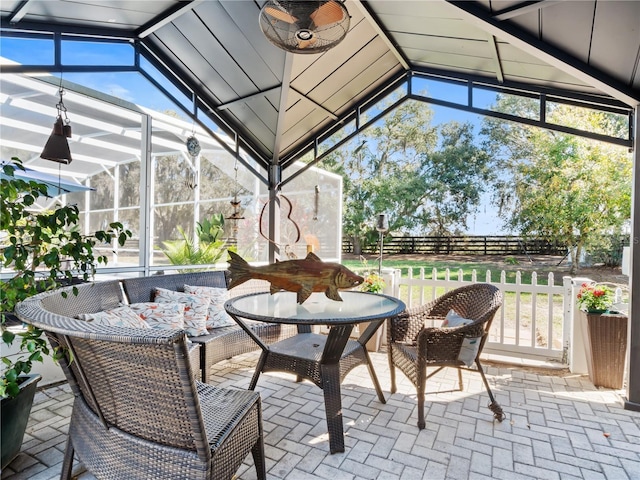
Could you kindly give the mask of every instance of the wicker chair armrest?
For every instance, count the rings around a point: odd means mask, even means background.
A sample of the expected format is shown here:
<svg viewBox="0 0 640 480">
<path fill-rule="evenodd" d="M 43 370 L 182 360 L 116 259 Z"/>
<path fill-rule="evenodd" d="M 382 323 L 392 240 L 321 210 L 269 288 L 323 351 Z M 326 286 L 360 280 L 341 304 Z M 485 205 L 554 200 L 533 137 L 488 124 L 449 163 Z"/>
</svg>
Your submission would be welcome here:
<svg viewBox="0 0 640 480">
<path fill-rule="evenodd" d="M 389 319 L 387 329 L 387 342 L 410 343 L 415 343 L 418 334 L 422 329 L 431 325 L 434 318 L 431 314 L 432 307 L 435 302 L 409 308 L 400 314 Z"/>
<path fill-rule="evenodd" d="M 485 334 L 482 320 L 471 324 L 455 327 L 448 327 L 444 328 L 436 327 L 425 328 L 421 330 L 417 336 L 416 341 L 418 356 L 430 361 L 455 361 L 460 353 L 463 341 L 466 337 L 481 337 Z"/>
</svg>

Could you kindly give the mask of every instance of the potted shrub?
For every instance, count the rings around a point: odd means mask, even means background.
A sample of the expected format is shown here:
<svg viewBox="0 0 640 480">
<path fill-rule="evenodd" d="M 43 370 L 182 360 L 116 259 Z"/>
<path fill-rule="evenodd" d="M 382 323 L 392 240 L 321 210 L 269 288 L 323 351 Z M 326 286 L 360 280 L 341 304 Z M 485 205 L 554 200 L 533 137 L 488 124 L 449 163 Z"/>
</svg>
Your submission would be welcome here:
<svg viewBox="0 0 640 480">
<path fill-rule="evenodd" d="M 620 389 L 623 385 L 627 345 L 627 316 L 609 311 L 614 303 L 615 292 L 610 286 L 596 283 L 583 283 L 577 295 L 576 301 L 582 312 L 582 316 L 586 324 L 587 341 L 585 345 L 585 350 L 589 376 L 594 385 L 609 388 Z"/>
<path fill-rule="evenodd" d="M 13 272 L 11 277 L 0 281 L 0 309 L 3 349 L 0 384 L 2 435 L 2 469 L 19 453 L 39 375 L 30 375 L 34 362 L 42 362 L 45 356 L 57 357 L 59 353 L 50 347 L 42 331 L 32 326 L 15 328 L 19 322 L 12 313 L 16 304 L 34 294 L 61 286 L 92 280 L 98 264 L 106 264 L 107 258 L 94 251 L 97 244 L 110 244 L 115 237 L 121 246 L 132 235 L 119 223 L 111 223 L 109 231 L 99 231 L 89 236 L 80 234 L 77 228 L 79 211 L 76 205 L 59 206 L 51 211 L 34 211 L 33 207 L 38 198 L 47 195 L 47 185 L 33 181 L 27 181 L 14 176 L 15 169 L 23 169 L 21 161 L 14 157 L 11 162 L 2 163 L 0 227 L 0 248 L 2 267 Z M 6 356 L 6 348 L 17 341 L 21 351 L 18 355 Z M 13 413 L 4 409 L 15 409 Z"/>
</svg>

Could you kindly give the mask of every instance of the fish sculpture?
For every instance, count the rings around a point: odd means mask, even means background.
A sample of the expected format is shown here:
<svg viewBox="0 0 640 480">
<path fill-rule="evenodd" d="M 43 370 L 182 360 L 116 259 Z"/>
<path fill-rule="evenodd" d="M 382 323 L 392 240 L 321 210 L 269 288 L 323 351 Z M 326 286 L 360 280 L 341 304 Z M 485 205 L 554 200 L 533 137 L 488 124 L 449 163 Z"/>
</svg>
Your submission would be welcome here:
<svg viewBox="0 0 640 480">
<path fill-rule="evenodd" d="M 301 304 L 314 292 L 324 292 L 327 297 L 336 301 L 342 301 L 338 290 L 352 288 L 361 284 L 364 279 L 338 263 L 323 262 L 318 256 L 311 252 L 303 259 L 287 260 L 264 266 L 252 266 L 236 253 L 230 251 L 229 270 L 231 279 L 228 288 L 230 289 L 252 279 L 259 279 L 269 281 L 271 285 L 270 290 L 272 294 L 281 290 L 297 292 L 297 302 Z"/>
</svg>

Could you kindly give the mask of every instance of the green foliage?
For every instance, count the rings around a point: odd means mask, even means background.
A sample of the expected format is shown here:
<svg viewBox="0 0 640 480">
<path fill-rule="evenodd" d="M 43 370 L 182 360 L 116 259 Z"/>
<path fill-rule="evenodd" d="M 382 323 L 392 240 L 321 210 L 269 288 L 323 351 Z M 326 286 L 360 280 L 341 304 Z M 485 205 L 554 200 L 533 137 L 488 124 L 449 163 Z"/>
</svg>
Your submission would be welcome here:
<svg viewBox="0 0 640 480">
<path fill-rule="evenodd" d="M 581 310 L 587 311 L 603 311 L 608 309 L 613 305 L 614 299 L 614 292 L 612 288 L 606 285 L 602 285 L 591 283 L 583 283 L 577 295 L 577 303 Z"/>
<path fill-rule="evenodd" d="M 222 214 L 215 214 L 210 219 L 206 219 L 197 224 L 198 243 L 194 241 L 181 226 L 176 227 L 182 238 L 178 240 L 163 241 L 163 252 L 167 257 L 172 265 L 186 265 L 215 264 L 226 257 L 227 245 L 225 240 L 221 238 L 224 232 L 224 218 Z"/>
<path fill-rule="evenodd" d="M 370 273 L 364 277 L 364 281 L 360 287 L 360 290 L 364 292 L 378 293 L 382 293 L 384 289 L 385 285 L 384 279 L 379 275 L 374 273 Z"/>
<path fill-rule="evenodd" d="M 572 273 L 575 273 L 582 250 L 588 247 L 600 237 L 618 232 L 630 217 L 632 165 L 630 154 L 623 148 L 583 138 L 523 125 L 518 125 L 500 120 L 487 118 L 484 122 L 483 132 L 487 137 L 487 146 L 499 161 L 500 177 L 497 182 L 496 202 L 507 225 L 524 236 L 546 236 L 564 244 L 572 251 Z M 565 106 L 557 106 L 548 112 L 547 121 L 593 131 L 605 131 L 613 135 L 624 128 L 622 120 L 605 113 Z M 499 96 L 496 109 L 507 112 L 526 111 L 531 101 Z"/>
<path fill-rule="evenodd" d="M 115 239 L 121 246 L 132 234 L 119 223 L 110 223 L 108 231 L 99 231 L 91 235 L 83 235 L 78 231 L 79 211 L 75 205 L 57 207 L 51 211 L 34 211 L 33 207 L 39 197 L 46 196 L 46 185 L 33 181 L 25 181 L 14 176 L 15 169 L 23 169 L 21 160 L 14 158 L 3 165 L 3 172 L 8 178 L 1 178 L 1 196 L 0 230 L 3 236 L 0 248 L 3 268 L 14 271 L 14 276 L 0 282 L 0 311 L 2 315 L 2 341 L 10 345 L 17 336 L 5 328 L 5 313 L 13 312 L 16 304 L 35 294 L 77 281 L 88 281 L 93 278 L 98 264 L 107 264 L 107 257 L 96 253 L 97 244 L 111 244 Z M 18 376 L 22 373 L 29 373 L 34 361 L 42 361 L 43 357 L 51 354 L 41 331 L 30 325 L 25 332 L 19 333 L 21 350 L 25 354 L 16 360 L 1 357 L 5 369 L 0 386 L 0 396 L 14 396 L 18 390 Z M 55 359 L 59 352 L 52 352 Z"/>
<path fill-rule="evenodd" d="M 610 235 L 593 236 L 585 247 L 589 253 L 590 264 L 602 264 L 608 267 L 617 267 L 621 266 L 623 249 L 626 243 L 624 235 L 614 234 Z"/>
<path fill-rule="evenodd" d="M 215 214 L 209 219 L 205 219 L 197 224 L 196 232 L 200 241 L 209 243 L 218 241 L 218 239 L 221 239 L 224 233 L 224 218 L 223 214 Z"/>
<path fill-rule="evenodd" d="M 517 259 L 518 258 L 516 258 L 512 256 L 507 256 L 509 257 L 505 257 L 505 263 L 509 265 L 516 265 L 519 263 Z"/>
<path fill-rule="evenodd" d="M 470 124 L 448 123 L 438 127 L 431 125 L 433 111 L 424 103 L 410 100 L 404 102 L 384 118 L 358 136 L 350 145 L 335 152 L 323 161 L 322 167 L 344 176 L 344 198 L 343 232 L 352 239 L 357 253 L 360 246 L 375 244 L 379 238 L 374 223 L 378 214 L 387 213 L 391 232 L 448 234 L 464 227 L 467 215 L 475 209 L 491 173 L 489 168 L 490 157 L 474 144 L 473 129 Z"/>
</svg>

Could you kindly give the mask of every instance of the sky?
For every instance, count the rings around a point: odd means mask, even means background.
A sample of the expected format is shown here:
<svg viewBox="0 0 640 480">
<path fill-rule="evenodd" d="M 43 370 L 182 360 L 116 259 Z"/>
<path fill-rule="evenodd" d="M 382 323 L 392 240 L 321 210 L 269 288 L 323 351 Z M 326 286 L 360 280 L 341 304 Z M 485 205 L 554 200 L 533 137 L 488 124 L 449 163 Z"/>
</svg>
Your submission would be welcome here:
<svg viewBox="0 0 640 480">
<path fill-rule="evenodd" d="M 132 73 L 100 72 L 102 73 L 65 73 L 62 79 L 67 80 L 158 111 L 179 110 L 174 104 L 140 74 Z M 127 65 L 133 62 L 132 50 L 126 45 L 116 46 L 107 43 L 68 42 L 64 49 L 63 63 L 68 64 L 101 65 Z M 49 42 L 37 41 L 20 42 L 6 37 L 0 37 L 0 55 L 7 53 L 10 59 L 19 63 L 38 64 L 50 64 L 53 56 L 53 48 Z M 497 217 L 497 212 L 490 202 L 490 194 L 485 194 L 478 211 L 467 219 L 467 233 L 475 235 L 499 235 L 507 233 L 501 228 L 502 223 Z M 426 91 L 435 98 L 466 104 L 467 90 L 466 85 L 422 80 L 413 85 L 416 91 Z M 434 112 L 434 124 L 436 125 L 454 120 L 461 123 L 470 122 L 474 127 L 475 134 L 479 132 L 482 116 L 460 110 L 429 104 Z M 495 94 L 487 92 L 486 95 L 474 88 L 474 106 L 485 107 L 495 99 Z"/>
</svg>

